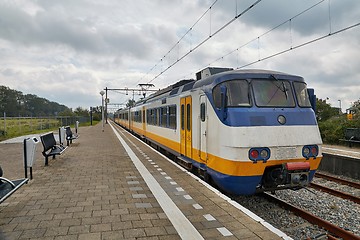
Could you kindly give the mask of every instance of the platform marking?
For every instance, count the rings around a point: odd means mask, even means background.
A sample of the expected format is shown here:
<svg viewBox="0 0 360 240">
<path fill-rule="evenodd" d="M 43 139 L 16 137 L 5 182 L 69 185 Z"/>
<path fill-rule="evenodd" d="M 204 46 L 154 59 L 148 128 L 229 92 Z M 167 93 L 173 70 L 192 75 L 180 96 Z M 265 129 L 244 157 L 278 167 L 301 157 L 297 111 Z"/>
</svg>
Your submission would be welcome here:
<svg viewBox="0 0 360 240">
<path fill-rule="evenodd" d="M 209 221 L 215 221 L 216 219 L 210 214 L 206 214 L 204 215 L 203 215 L 206 220 Z"/>
<path fill-rule="evenodd" d="M 127 183 L 130 185 L 140 184 L 139 183 L 139 181 L 128 181 Z"/>
<path fill-rule="evenodd" d="M 193 209 L 199 210 L 204 208 L 199 204 L 196 203 L 196 204 L 191 205 L 195 208 Z"/>
<path fill-rule="evenodd" d="M 126 179 L 136 179 L 138 177 L 134 176 L 126 176 Z"/>
<path fill-rule="evenodd" d="M 220 227 L 222 228 L 217 228 L 218 231 L 224 236 L 232 236 L 233 234 L 226 228 L 224 227 Z"/>
<path fill-rule="evenodd" d="M 109 124 L 120 142 L 123 146 L 139 172 L 143 178 L 152 193 L 176 230 L 182 239 L 204 239 L 201 235 L 197 230 L 185 216 L 168 195 L 165 191 L 151 174 L 149 171 L 135 154 L 125 141 L 110 123 Z"/>
<path fill-rule="evenodd" d="M 191 200 L 193 198 L 189 195 L 183 195 L 184 198 L 188 200 Z"/>
<path fill-rule="evenodd" d="M 132 198 L 136 199 L 143 198 L 147 198 L 147 195 L 145 194 L 132 194 Z"/>
</svg>

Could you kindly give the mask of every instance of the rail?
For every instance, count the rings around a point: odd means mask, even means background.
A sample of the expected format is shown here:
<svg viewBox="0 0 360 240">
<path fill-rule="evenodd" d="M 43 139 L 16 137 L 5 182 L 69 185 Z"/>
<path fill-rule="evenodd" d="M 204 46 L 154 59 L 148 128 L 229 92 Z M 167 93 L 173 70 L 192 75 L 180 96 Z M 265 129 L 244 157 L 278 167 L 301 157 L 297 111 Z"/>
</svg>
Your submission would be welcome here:
<svg viewBox="0 0 360 240">
<path fill-rule="evenodd" d="M 329 193 L 329 194 L 340 197 L 344 199 L 347 199 L 356 203 L 360 204 L 360 198 L 353 195 L 349 194 L 333 189 L 317 184 L 313 183 L 311 183 L 310 186 L 311 187 L 318 190 Z"/>
<path fill-rule="evenodd" d="M 345 240 L 360 240 L 360 236 L 358 236 L 337 226 L 306 211 L 297 207 L 278 198 L 270 194 L 266 193 L 262 193 L 261 195 L 265 197 L 267 199 L 276 203 L 289 210 L 293 212 L 297 215 L 301 217 L 311 223 L 319 226 L 325 229 L 329 232 L 335 235 L 344 239 Z"/>
<path fill-rule="evenodd" d="M 332 176 L 326 174 L 320 173 L 316 172 L 318 173 L 315 173 L 315 177 L 317 177 L 332 181 L 346 185 L 359 189 L 360 189 L 360 183 L 358 183 L 347 180 Z"/>
</svg>

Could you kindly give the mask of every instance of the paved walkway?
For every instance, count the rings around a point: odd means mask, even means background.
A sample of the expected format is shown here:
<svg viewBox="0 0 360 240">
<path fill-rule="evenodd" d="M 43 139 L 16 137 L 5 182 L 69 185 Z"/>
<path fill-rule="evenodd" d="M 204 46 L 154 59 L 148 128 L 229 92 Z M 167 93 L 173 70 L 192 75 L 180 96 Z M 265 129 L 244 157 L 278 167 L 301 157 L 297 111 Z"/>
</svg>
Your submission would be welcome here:
<svg viewBox="0 0 360 240">
<path fill-rule="evenodd" d="M 123 131 L 118 134 L 134 153 L 130 153 L 123 146 L 109 125 L 105 125 L 105 132 L 101 132 L 101 124 L 95 126 L 79 128 L 80 137 L 61 156 L 57 156 L 55 160 L 49 159 L 49 166 L 45 167 L 41 153 L 42 147 L 40 143 L 37 148 L 37 158 L 33 171 L 34 179 L 20 189 L 0 205 L 0 239 L 75 239 L 79 240 L 106 239 L 185 239 L 186 231 L 194 231 L 193 239 L 281 239 L 278 235 L 263 226 L 267 223 L 259 223 L 260 219 L 254 220 L 244 213 L 229 199 L 220 198 L 219 194 L 207 188 L 196 179 Z M 4 171 L 4 176 L 11 179 L 23 177 L 22 156 L 22 143 L 0 144 L 0 163 Z M 189 230 L 188 222 L 194 228 Z"/>
</svg>

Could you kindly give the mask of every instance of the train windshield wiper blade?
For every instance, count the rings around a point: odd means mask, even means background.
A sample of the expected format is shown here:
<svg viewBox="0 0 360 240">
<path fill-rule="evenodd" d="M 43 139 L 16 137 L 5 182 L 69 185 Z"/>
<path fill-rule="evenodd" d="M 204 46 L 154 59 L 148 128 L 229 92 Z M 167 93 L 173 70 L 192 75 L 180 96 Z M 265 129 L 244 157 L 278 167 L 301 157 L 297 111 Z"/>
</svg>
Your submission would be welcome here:
<svg viewBox="0 0 360 240">
<path fill-rule="evenodd" d="M 288 90 L 285 85 L 284 81 L 281 81 L 281 84 L 281 86 L 280 86 L 279 87 L 276 83 L 275 86 L 285 94 L 286 99 L 288 99 L 288 94 L 287 92 Z M 274 75 L 270 75 L 270 77 L 271 77 L 277 81 L 280 81 L 280 80 L 275 77 Z M 281 87 L 282 86 L 282 89 Z"/>
</svg>

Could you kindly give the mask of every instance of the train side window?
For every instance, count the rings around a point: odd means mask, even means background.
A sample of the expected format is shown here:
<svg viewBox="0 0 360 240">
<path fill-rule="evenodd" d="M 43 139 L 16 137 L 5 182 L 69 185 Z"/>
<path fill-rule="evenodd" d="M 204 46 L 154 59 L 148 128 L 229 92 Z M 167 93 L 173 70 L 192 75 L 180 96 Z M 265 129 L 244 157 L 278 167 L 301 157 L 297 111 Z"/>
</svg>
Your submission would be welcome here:
<svg viewBox="0 0 360 240">
<path fill-rule="evenodd" d="M 181 106 L 181 129 L 184 130 L 185 115 L 185 108 L 183 103 Z"/>
<path fill-rule="evenodd" d="M 214 104 L 216 108 L 220 108 L 221 107 L 221 103 L 220 88 L 221 84 L 217 85 L 213 90 L 213 98 Z"/>
<path fill-rule="evenodd" d="M 161 126 L 163 127 L 167 127 L 167 107 L 162 107 L 161 110 Z"/>
<path fill-rule="evenodd" d="M 174 106 L 169 106 L 169 128 L 174 129 L 176 129 L 176 105 L 172 105 Z"/>
<path fill-rule="evenodd" d="M 205 107 L 205 103 L 201 103 L 200 108 L 200 118 L 202 122 L 204 122 L 206 117 Z"/>
<path fill-rule="evenodd" d="M 186 113 L 187 117 L 187 124 L 186 122 L 187 126 L 187 130 L 190 131 L 191 131 L 191 105 L 189 104 L 188 103 L 186 107 L 187 109 L 186 108 L 187 115 Z"/>
<path fill-rule="evenodd" d="M 153 125 L 157 126 L 158 124 L 158 109 L 156 109 L 158 108 L 154 109 L 154 120 Z"/>
</svg>

